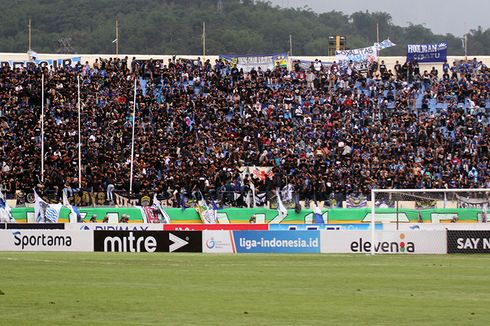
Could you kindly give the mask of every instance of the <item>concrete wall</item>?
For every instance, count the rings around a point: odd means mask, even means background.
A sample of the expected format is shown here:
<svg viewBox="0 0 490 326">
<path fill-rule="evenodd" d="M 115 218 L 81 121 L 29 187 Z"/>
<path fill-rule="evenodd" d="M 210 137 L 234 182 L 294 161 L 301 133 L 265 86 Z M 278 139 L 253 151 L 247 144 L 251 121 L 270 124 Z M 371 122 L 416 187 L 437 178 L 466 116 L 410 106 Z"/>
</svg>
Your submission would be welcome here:
<svg viewBox="0 0 490 326">
<path fill-rule="evenodd" d="M 116 58 L 115 54 L 39 54 L 38 59 L 60 59 L 76 57 L 81 57 L 82 63 L 88 62 L 91 65 L 96 59 L 101 58 L 107 59 L 110 58 Z M 138 59 L 163 59 L 165 63 L 172 58 L 172 55 L 150 55 L 128 54 L 121 54 L 117 57 L 121 58 L 128 57 L 130 61 L 134 56 Z M 28 60 L 28 57 L 26 53 L 0 53 L 0 61 L 17 60 Z M 336 58 L 332 56 L 291 56 L 290 60 L 312 60 L 319 59 L 325 62 L 333 62 Z M 392 69 L 397 61 L 403 64 L 406 58 L 405 56 L 388 57 L 380 56 L 380 61 L 384 60 L 389 70 Z M 430 70 L 435 66 L 441 73 L 442 69 L 442 63 L 423 63 L 419 64 L 421 72 L 425 70 Z M 468 59 L 472 59 L 475 57 L 479 60 L 483 61 L 487 66 L 490 66 L 490 56 L 469 56 Z M 464 56 L 448 56 L 448 61 L 451 65 L 454 60 L 464 60 Z M 197 59 L 201 55 L 177 55 L 177 58 Z M 213 62 L 218 59 L 218 55 L 205 56 L 209 59 Z"/>
</svg>

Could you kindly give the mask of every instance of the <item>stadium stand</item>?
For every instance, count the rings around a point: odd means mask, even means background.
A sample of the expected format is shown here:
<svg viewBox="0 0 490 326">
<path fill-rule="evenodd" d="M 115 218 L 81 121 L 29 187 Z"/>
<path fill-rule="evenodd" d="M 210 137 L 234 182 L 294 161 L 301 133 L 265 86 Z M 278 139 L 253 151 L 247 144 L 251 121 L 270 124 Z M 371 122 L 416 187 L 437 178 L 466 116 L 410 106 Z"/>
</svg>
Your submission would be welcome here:
<svg viewBox="0 0 490 326">
<path fill-rule="evenodd" d="M 51 193 L 61 198 L 62 191 L 76 192 L 78 188 L 77 74 L 82 78 L 82 188 L 99 192 L 128 190 L 131 146 L 133 80 L 138 79 L 137 101 L 134 194 L 141 195 L 157 192 L 163 198 L 178 198 L 182 192 L 195 197 L 199 193 L 213 196 L 219 191 L 242 193 L 247 192 L 252 178 L 239 173 L 239 168 L 245 166 L 272 166 L 274 172 L 253 184 L 259 190 L 272 192 L 276 187 L 292 186 L 302 199 L 326 200 L 336 196 L 340 201 L 352 192 L 368 195 L 371 188 L 490 188 L 489 153 L 489 68 L 476 58 L 466 63 L 455 62 L 446 70 L 433 69 L 425 71 L 411 64 L 396 66 L 381 73 L 375 66 L 366 75 L 331 64 L 304 68 L 297 61 L 290 69 L 278 68 L 272 71 L 254 70 L 247 74 L 217 60 L 131 60 L 127 58 L 102 59 L 73 67 L 12 69 L 6 65 L 0 69 L 0 132 L 2 165 L 0 179 L 5 192 L 28 191 L 36 186 L 41 194 Z M 41 73 L 46 75 L 45 182 L 40 181 L 40 147 Z"/>
</svg>

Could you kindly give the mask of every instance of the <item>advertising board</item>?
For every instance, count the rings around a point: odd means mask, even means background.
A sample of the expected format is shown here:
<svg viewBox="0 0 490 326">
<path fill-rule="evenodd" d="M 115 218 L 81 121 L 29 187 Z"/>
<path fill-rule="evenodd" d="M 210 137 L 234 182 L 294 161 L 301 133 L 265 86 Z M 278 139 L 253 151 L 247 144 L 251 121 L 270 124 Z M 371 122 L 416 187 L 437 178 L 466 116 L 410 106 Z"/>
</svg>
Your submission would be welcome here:
<svg viewBox="0 0 490 326">
<path fill-rule="evenodd" d="M 41 230 L 45 230 L 49 229 L 56 230 L 61 230 L 65 229 L 65 224 L 63 223 L 7 223 L 6 225 L 6 229 L 20 229 Z"/>
<path fill-rule="evenodd" d="M 174 231 L 170 232 L 166 231 L 98 231 L 93 231 L 94 237 L 94 251 L 113 252 L 202 252 L 202 233 L 198 231 Z"/>
<path fill-rule="evenodd" d="M 206 230 L 202 232 L 202 248 L 204 253 L 236 253 L 236 251 L 233 239 L 233 231 L 222 231 Z"/>
<path fill-rule="evenodd" d="M 93 233 L 91 232 L 56 230 L 0 230 L 0 251 L 70 251 L 89 252 L 93 251 Z"/>
<path fill-rule="evenodd" d="M 273 231 L 296 230 L 370 230 L 370 224 L 363 223 L 365 224 L 358 223 L 360 224 L 269 224 L 269 230 Z M 379 223 L 375 225 L 375 230 L 383 230 L 383 225 Z"/>
<path fill-rule="evenodd" d="M 383 229 L 388 231 L 395 230 L 405 231 L 412 230 L 448 230 L 490 230 L 490 223 L 404 223 L 403 225 L 401 222 L 398 226 L 395 224 L 385 224 Z"/>
<path fill-rule="evenodd" d="M 240 253 L 320 253 L 320 231 L 233 231 L 234 244 L 237 252 Z"/>
<path fill-rule="evenodd" d="M 111 223 L 113 224 L 105 223 L 68 223 L 65 225 L 65 229 L 70 230 L 97 231 L 95 230 L 118 231 L 137 231 L 162 230 L 162 224 L 140 223 Z"/>
<path fill-rule="evenodd" d="M 373 249 L 375 253 L 404 254 L 444 254 L 447 252 L 446 245 L 446 231 L 380 231 L 376 232 L 374 244 L 372 241 L 370 231 L 345 231 L 333 232 L 321 231 L 321 253 L 370 253 Z"/>
<path fill-rule="evenodd" d="M 174 230 L 190 231 L 193 230 L 199 231 L 200 230 L 269 230 L 269 224 L 163 224 L 163 230 L 173 231 Z"/>
<path fill-rule="evenodd" d="M 490 253 L 490 231 L 476 230 L 447 230 L 447 253 Z"/>
</svg>

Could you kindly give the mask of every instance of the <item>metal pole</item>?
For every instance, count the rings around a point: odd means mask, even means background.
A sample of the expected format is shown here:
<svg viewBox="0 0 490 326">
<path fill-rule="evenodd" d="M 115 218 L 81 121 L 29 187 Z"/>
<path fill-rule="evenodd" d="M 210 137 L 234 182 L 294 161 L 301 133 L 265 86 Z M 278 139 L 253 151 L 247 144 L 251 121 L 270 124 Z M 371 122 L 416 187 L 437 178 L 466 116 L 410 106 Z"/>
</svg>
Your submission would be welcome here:
<svg viewBox="0 0 490 326">
<path fill-rule="evenodd" d="M 42 101 L 41 110 L 42 108 L 41 115 L 41 182 L 44 182 L 44 71 L 42 74 L 42 81 L 41 79 L 42 85 Z"/>
<path fill-rule="evenodd" d="M 467 42 L 468 38 L 467 37 L 467 33 L 465 33 L 464 38 L 465 50 L 464 48 L 465 52 L 465 62 L 469 61 L 468 60 L 467 53 Z"/>
<path fill-rule="evenodd" d="M 118 57 L 119 51 L 119 32 L 118 23 L 118 19 L 116 16 L 116 57 Z"/>
<path fill-rule="evenodd" d="M 31 20 L 29 17 L 28 32 L 28 50 L 30 51 L 32 49 L 31 44 L 32 39 L 31 34 Z"/>
<path fill-rule="evenodd" d="M 134 89 L 134 99 L 132 129 L 132 138 L 131 153 L 130 174 L 130 186 L 129 193 L 132 194 L 133 182 L 133 177 L 134 157 L 134 153 L 135 133 L 135 126 L 136 122 L 135 118 L 136 106 L 136 76 L 135 74 Z"/>
<path fill-rule="evenodd" d="M 371 211 L 371 249 L 370 254 L 373 255 L 375 254 L 374 250 L 375 246 L 375 235 L 376 237 L 375 230 L 375 191 L 373 188 L 371 191 L 371 206 L 372 204 Z"/>
<path fill-rule="evenodd" d="M 82 184 L 82 177 L 81 150 L 81 109 L 80 88 L 80 76 L 78 73 L 77 77 L 78 81 L 78 166 L 79 172 L 78 170 L 79 187 L 81 190 Z"/>
<path fill-rule="evenodd" d="M 203 22 L 203 32 L 202 39 L 203 55 L 203 62 L 205 62 L 206 52 L 206 31 L 205 22 Z"/>
<path fill-rule="evenodd" d="M 376 26 L 376 42 L 378 45 L 379 47 L 379 24 L 377 21 Z M 378 68 L 379 70 L 379 65 L 380 59 L 379 52 L 380 52 L 377 48 L 376 50 L 377 54 L 377 58 Z"/>
<path fill-rule="evenodd" d="M 289 38 L 289 45 L 290 47 L 289 52 L 289 56 L 293 56 L 292 43 L 292 36 L 290 33 Z"/>
<path fill-rule="evenodd" d="M 400 201 L 396 200 L 396 230 L 399 230 L 399 202 Z"/>
</svg>

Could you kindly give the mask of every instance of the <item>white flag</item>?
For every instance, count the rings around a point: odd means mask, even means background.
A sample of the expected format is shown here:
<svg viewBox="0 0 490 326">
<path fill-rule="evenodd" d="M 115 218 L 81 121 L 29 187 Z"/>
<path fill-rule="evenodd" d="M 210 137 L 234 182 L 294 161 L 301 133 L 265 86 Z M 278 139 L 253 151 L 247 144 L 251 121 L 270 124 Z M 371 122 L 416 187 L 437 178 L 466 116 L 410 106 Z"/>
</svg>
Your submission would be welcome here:
<svg viewBox="0 0 490 326">
<path fill-rule="evenodd" d="M 34 218 L 37 223 L 57 223 L 62 205 L 63 204 L 48 204 L 39 196 L 34 189 L 35 200 L 34 209 L 35 210 L 34 214 Z"/>
<path fill-rule="evenodd" d="M 323 217 L 321 210 L 320 210 L 318 205 L 316 201 L 314 204 L 313 214 L 314 213 L 313 223 L 318 223 L 322 224 L 325 223 Z"/>
<path fill-rule="evenodd" d="M 4 195 L 0 190 L 0 222 L 15 222 L 15 219 L 12 217 L 11 208 L 8 204 Z"/>
<path fill-rule="evenodd" d="M 65 191 L 64 193 L 63 191 L 63 206 L 68 207 L 66 208 L 70 209 L 69 219 L 70 223 L 77 223 L 77 214 L 74 209 L 72 205 L 70 204 Z"/>
<path fill-rule="evenodd" d="M 279 190 L 276 190 L 277 199 L 278 205 L 278 210 L 280 218 L 285 218 L 288 214 L 287 210 L 283 204 L 281 199 Z"/>
<path fill-rule="evenodd" d="M 169 224 L 170 222 L 170 218 L 166 211 L 164 209 L 161 205 L 161 202 L 157 199 L 156 194 L 154 194 L 153 201 L 153 206 L 159 210 L 163 217 L 166 224 Z"/>
<path fill-rule="evenodd" d="M 253 208 L 256 208 L 257 204 L 256 206 L 256 191 L 255 187 L 253 183 L 250 183 L 250 187 L 252 192 L 252 198 Z"/>
<path fill-rule="evenodd" d="M 374 45 L 378 50 L 382 50 L 391 47 L 395 46 L 397 45 L 390 40 L 388 38 L 380 43 L 375 43 Z"/>
<path fill-rule="evenodd" d="M 36 223 L 44 223 L 45 221 L 45 211 L 48 205 L 45 201 L 41 199 L 35 190 L 34 191 L 35 200 L 34 209 L 34 219 Z"/>
</svg>

